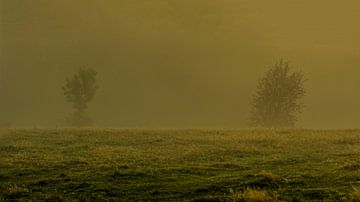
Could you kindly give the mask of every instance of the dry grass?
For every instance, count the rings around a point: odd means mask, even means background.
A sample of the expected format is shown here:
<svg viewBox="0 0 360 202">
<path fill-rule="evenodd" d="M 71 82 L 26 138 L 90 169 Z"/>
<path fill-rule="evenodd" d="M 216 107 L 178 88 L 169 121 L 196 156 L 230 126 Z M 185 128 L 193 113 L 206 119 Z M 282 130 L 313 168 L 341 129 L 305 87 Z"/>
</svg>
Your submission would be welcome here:
<svg viewBox="0 0 360 202">
<path fill-rule="evenodd" d="M 264 180 L 271 183 L 275 183 L 274 184 L 278 182 L 278 180 L 276 176 L 271 172 L 263 170 L 261 171 L 259 176 Z"/>
<path fill-rule="evenodd" d="M 230 189 L 230 197 L 232 201 L 237 202 L 272 202 L 279 201 L 278 197 L 274 194 L 273 193 L 269 193 L 266 191 L 255 189 L 248 188 L 241 192 L 235 192 L 234 190 Z"/>
<path fill-rule="evenodd" d="M 358 188 L 353 188 L 353 190 L 349 195 L 349 200 L 352 202 L 360 202 L 360 189 Z"/>
</svg>

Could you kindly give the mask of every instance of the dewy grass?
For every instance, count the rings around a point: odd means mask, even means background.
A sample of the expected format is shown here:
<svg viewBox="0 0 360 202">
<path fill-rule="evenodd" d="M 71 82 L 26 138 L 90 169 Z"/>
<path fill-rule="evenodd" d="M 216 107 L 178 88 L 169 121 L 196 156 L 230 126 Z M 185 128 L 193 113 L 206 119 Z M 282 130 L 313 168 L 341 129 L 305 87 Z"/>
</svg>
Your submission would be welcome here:
<svg viewBox="0 0 360 202">
<path fill-rule="evenodd" d="M 360 166 L 360 131 L 356 130 L 333 131 L 327 130 L 245 130 L 241 131 L 227 130 L 140 130 L 124 129 L 118 130 L 106 129 L 77 129 L 37 130 L 14 129 L 0 131 L 0 200 L 41 200 L 63 201 L 86 200 L 163 201 L 232 201 L 234 196 L 268 198 L 284 201 L 355 201 L 359 200 Z"/>
</svg>

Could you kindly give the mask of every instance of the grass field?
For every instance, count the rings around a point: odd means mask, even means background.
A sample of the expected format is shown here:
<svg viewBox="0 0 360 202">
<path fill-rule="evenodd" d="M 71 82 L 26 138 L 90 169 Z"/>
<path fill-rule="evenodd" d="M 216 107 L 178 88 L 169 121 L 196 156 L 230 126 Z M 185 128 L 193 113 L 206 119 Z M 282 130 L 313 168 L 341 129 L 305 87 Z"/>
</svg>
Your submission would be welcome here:
<svg viewBox="0 0 360 202">
<path fill-rule="evenodd" d="M 72 201 L 80 200 L 153 201 L 306 201 L 360 201 L 360 130 L 327 131 L 319 130 L 244 130 L 240 131 L 214 130 L 129 130 L 81 129 L 37 130 L 14 129 L 0 131 L 0 200 L 20 199 L 29 200 Z"/>
</svg>

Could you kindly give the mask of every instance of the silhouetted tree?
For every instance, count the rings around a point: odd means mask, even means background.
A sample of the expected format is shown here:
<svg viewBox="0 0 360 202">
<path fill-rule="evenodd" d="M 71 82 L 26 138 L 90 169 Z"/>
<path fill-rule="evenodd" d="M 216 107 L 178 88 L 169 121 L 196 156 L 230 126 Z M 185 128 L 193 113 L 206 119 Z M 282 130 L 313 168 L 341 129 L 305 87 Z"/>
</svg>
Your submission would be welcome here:
<svg viewBox="0 0 360 202">
<path fill-rule="evenodd" d="M 73 104 L 73 107 L 76 111 L 68 117 L 66 121 L 70 126 L 80 127 L 83 126 L 90 126 L 92 123 L 91 119 L 87 116 L 86 111 L 88 107 L 88 103 L 93 99 L 98 88 L 96 77 L 98 72 L 90 68 L 81 68 L 71 79 L 67 78 L 65 86 L 62 88 L 67 101 Z"/>
<path fill-rule="evenodd" d="M 304 86 L 306 80 L 304 76 L 301 72 L 292 72 L 288 62 L 280 60 L 265 73 L 264 77 L 260 78 L 257 88 L 257 91 L 253 98 L 251 122 L 253 126 L 262 127 L 294 127 L 297 121 L 297 116 L 301 111 L 303 104 L 299 101 L 306 93 Z"/>
</svg>

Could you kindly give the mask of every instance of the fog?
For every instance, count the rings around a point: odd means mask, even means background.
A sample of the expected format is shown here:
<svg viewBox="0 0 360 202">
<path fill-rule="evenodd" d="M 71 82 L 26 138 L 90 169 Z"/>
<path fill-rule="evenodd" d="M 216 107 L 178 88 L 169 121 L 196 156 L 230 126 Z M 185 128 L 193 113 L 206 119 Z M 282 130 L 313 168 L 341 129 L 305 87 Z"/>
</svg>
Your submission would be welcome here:
<svg viewBox="0 0 360 202">
<path fill-rule="evenodd" d="M 306 106 L 299 120 L 298 126 L 306 128 L 359 128 L 360 118 L 360 45 L 360 28 L 357 24 L 360 17 L 360 2 L 356 0 L 339 1 L 335 0 L 279 0 L 273 1 L 259 0 L 108 0 L 30 0 L 1 0 L 0 49 L 0 120 L 6 120 L 19 127 L 30 127 L 34 125 L 45 127 L 54 127 L 72 111 L 71 105 L 66 102 L 61 90 L 66 78 L 84 66 L 97 69 L 100 88 L 90 105 L 89 113 L 99 127 L 189 128 L 240 128 L 247 127 L 251 101 L 258 79 L 268 67 L 281 58 L 290 61 L 295 70 L 301 70 L 308 79 L 306 84 L 307 92 L 304 102 Z"/>
</svg>

